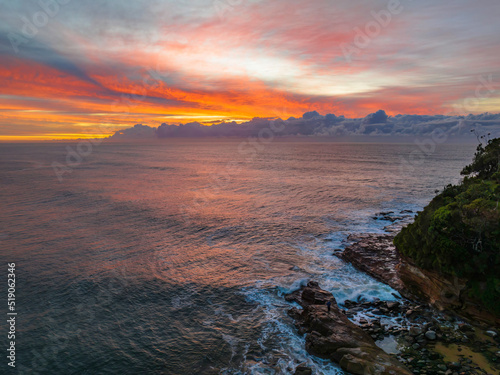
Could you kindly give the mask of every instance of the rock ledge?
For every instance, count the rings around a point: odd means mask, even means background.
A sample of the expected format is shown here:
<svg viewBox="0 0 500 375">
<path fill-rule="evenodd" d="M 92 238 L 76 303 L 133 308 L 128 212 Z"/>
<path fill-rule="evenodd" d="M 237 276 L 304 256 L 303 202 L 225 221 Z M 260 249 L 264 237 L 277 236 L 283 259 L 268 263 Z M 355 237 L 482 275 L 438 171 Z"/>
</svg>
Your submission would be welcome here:
<svg viewBox="0 0 500 375">
<path fill-rule="evenodd" d="M 350 321 L 338 307 L 332 294 L 321 289 L 317 282 L 311 281 L 306 286 L 286 296 L 286 300 L 296 302 L 302 306 L 302 310 L 295 308 L 289 309 L 289 315 L 295 319 L 296 325 L 301 333 L 307 333 L 306 340 L 306 350 L 316 356 L 329 359 L 339 364 L 342 369 L 355 375 L 408 375 L 412 373 L 396 359 L 379 348 L 370 336 L 359 327 Z M 331 301 L 331 311 L 327 311 L 326 301 Z"/>
<path fill-rule="evenodd" d="M 379 235 L 375 234 L 364 234 L 366 235 L 350 236 L 349 240 L 355 242 L 343 251 L 334 253 L 334 255 L 350 263 L 355 267 L 398 291 L 401 295 L 409 299 L 420 301 L 431 305 L 441 311 L 450 311 L 470 321 L 491 325 L 500 325 L 500 319 L 482 308 L 467 296 L 466 281 L 458 278 L 449 278 L 434 271 L 424 270 L 414 265 L 412 261 L 401 255 L 393 244 L 394 234 Z"/>
</svg>

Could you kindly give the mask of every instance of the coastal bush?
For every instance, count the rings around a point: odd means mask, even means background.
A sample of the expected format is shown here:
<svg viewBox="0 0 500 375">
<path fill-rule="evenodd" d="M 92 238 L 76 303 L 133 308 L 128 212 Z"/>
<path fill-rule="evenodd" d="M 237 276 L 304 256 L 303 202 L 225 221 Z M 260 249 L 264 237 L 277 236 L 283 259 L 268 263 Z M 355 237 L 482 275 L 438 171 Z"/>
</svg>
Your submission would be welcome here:
<svg viewBox="0 0 500 375">
<path fill-rule="evenodd" d="M 443 274 L 463 278 L 468 281 L 469 296 L 479 301 L 484 307 L 500 316 L 500 145 L 500 137 L 489 141 L 486 146 L 479 145 L 474 156 L 473 162 L 465 167 L 461 173 L 464 177 L 459 185 L 449 185 L 428 204 L 416 217 L 414 222 L 406 227 L 395 237 L 394 242 L 400 252 L 412 260 L 421 268 L 438 271 Z"/>
</svg>

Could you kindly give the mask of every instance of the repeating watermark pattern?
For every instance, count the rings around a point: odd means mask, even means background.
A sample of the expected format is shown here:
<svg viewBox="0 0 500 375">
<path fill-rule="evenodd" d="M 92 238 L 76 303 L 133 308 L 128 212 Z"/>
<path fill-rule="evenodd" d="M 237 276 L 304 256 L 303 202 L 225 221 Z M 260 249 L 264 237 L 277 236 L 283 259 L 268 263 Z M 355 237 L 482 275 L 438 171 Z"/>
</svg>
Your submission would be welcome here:
<svg viewBox="0 0 500 375">
<path fill-rule="evenodd" d="M 210 203 L 211 199 L 227 188 L 232 179 L 240 174 L 245 164 L 252 163 L 285 128 L 284 123 L 278 120 L 271 120 L 266 128 L 261 129 L 256 137 L 249 137 L 238 145 L 237 151 L 243 158 L 242 162 L 228 161 L 223 169 L 210 175 L 210 186 L 196 192 L 190 205 L 181 206 L 181 212 L 186 224 L 190 224 L 194 216 Z M 44 350 L 32 349 L 31 354 L 31 366 L 18 366 L 18 374 L 35 374 L 46 369 L 49 363 L 53 366 L 59 354 L 67 348 L 70 343 L 82 333 L 81 327 L 71 322 L 61 327 L 50 315 L 44 320 L 50 331 Z M 372 18 L 363 28 L 357 27 L 353 29 L 356 34 L 352 43 L 340 45 L 347 61 L 351 62 L 353 57 L 361 54 L 384 29 L 389 26 L 394 16 L 398 15 L 405 9 L 400 0 L 389 0 L 386 9 L 371 12 Z M 108 282 L 107 286 L 99 289 L 97 295 L 89 295 L 82 290 L 81 299 L 75 310 L 78 322 L 95 322 L 97 302 L 111 303 L 129 284 L 128 280 L 131 276 L 125 273 L 125 269 L 113 269 L 113 277 Z M 34 14 L 31 18 L 21 17 L 23 24 L 20 33 L 9 33 L 9 40 L 17 54 L 21 45 L 25 44 L 38 33 L 40 28 L 45 27 L 51 18 L 55 17 L 60 10 L 60 5 L 68 4 L 71 0 L 40 0 L 39 3 L 43 10 Z M 107 134 L 109 129 L 106 125 L 102 124 L 88 136 L 88 139 L 80 141 L 74 146 L 67 146 L 64 163 L 53 162 L 52 167 L 57 178 L 61 183 L 66 174 L 70 173 L 84 161 L 104 139 L 95 137 L 96 134 Z M 157 88 L 168 73 L 161 72 L 158 68 L 148 70 L 141 82 L 141 87 L 136 94 L 122 94 L 120 98 L 113 103 L 114 110 L 125 118 L 134 108 L 145 101 L 149 92 Z M 415 171 L 415 166 L 423 163 L 427 157 L 434 153 L 437 145 L 445 142 L 448 136 L 440 127 L 429 138 L 415 141 L 416 149 L 410 153 L 407 159 L 402 158 L 400 170 L 407 174 Z M 213 6 L 220 18 L 225 18 L 238 6 L 243 4 L 244 0 L 214 0 Z M 475 98 L 464 102 L 463 109 L 475 105 L 476 100 L 493 94 L 492 75 L 481 81 L 481 86 L 477 89 Z M 154 264 L 154 271 L 161 271 L 171 260 L 165 251 L 158 251 Z M 177 308 L 191 304 L 189 292 L 172 297 L 172 307 Z M 231 346 L 233 359 L 238 340 L 230 336 L 223 336 L 224 340 Z M 14 353 L 13 359 L 9 358 L 15 368 L 15 341 L 10 341 L 9 354 Z M 9 331 L 15 339 L 15 315 Z M 52 370 L 67 370 L 66 364 L 59 364 L 60 368 L 52 368 Z M 15 307 L 15 293 L 12 301 Z M 206 240 L 211 244 L 211 237 Z"/>
<path fill-rule="evenodd" d="M 38 4 L 40 9 L 32 14 L 31 17 L 24 16 L 20 16 L 21 25 L 19 29 L 21 32 L 9 32 L 7 36 L 15 53 L 19 53 L 22 45 L 26 44 L 39 33 L 41 29 L 47 26 L 50 20 L 58 15 L 61 9 L 61 6 L 67 5 L 71 0 L 38 0 Z"/>
<path fill-rule="evenodd" d="M 353 57 L 362 54 L 363 51 L 370 46 L 374 39 L 378 37 L 384 29 L 388 27 L 392 21 L 394 16 L 401 14 L 404 10 L 404 6 L 400 0 L 389 0 L 385 8 L 378 11 L 372 10 L 370 13 L 372 19 L 369 21 L 362 27 L 357 26 L 353 28 L 355 34 L 352 43 L 341 43 L 340 47 L 347 62 L 351 63 L 353 61 Z M 407 1 L 414 1 L 412 0 L 404 0 Z"/>
</svg>

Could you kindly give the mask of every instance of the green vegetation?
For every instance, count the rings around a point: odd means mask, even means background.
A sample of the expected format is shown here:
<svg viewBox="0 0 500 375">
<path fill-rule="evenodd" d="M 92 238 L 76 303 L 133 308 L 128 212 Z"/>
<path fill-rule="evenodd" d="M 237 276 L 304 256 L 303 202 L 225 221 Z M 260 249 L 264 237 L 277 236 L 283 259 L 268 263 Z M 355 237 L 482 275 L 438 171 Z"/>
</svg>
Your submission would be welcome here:
<svg viewBox="0 0 500 375">
<path fill-rule="evenodd" d="M 423 211 L 418 213 L 414 223 L 403 229 L 395 238 L 394 242 L 398 249 L 422 268 L 436 270 L 444 274 L 467 279 L 469 295 L 479 301 L 489 310 L 500 316 L 500 145 L 500 138 L 489 140 L 486 146 L 479 145 L 475 154 L 473 162 L 462 170 L 461 174 L 465 176 L 459 185 L 448 185 L 443 192 L 437 195 Z"/>
</svg>

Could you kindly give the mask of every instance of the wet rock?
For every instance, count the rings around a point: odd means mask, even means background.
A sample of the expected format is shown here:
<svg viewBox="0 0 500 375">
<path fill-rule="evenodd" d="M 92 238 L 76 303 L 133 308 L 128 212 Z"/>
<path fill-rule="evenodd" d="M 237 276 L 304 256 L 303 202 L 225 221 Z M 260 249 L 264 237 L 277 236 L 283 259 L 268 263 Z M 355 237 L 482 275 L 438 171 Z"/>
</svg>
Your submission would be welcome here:
<svg viewBox="0 0 500 375">
<path fill-rule="evenodd" d="M 394 302 L 386 302 L 386 305 L 389 310 L 393 310 L 397 309 L 400 305 L 400 303 L 396 301 Z"/>
<path fill-rule="evenodd" d="M 425 337 L 429 340 L 436 340 L 437 336 L 436 337 L 436 332 L 430 330 L 425 333 Z"/>
<path fill-rule="evenodd" d="M 317 305 L 326 304 L 326 302 L 331 301 L 336 304 L 336 302 L 332 294 L 326 291 L 322 290 L 318 287 L 317 282 L 314 286 L 313 282 L 310 282 L 308 286 L 310 286 L 309 288 L 305 288 L 302 293 L 302 300 L 310 304 Z"/>
<path fill-rule="evenodd" d="M 459 362 L 451 362 L 450 364 L 449 362 L 448 368 L 452 370 L 460 370 L 461 368 L 461 366 Z"/>
<path fill-rule="evenodd" d="M 400 255 L 393 243 L 394 233 L 381 235 L 377 234 L 349 235 L 349 240 L 355 242 L 351 245 L 346 247 L 342 253 L 334 254 L 344 260 L 351 263 L 354 267 L 397 290 L 402 296 L 414 300 L 419 300 L 433 306 L 442 311 L 451 311 L 471 321 L 482 322 L 496 326 L 500 325 L 500 317 L 496 317 L 487 311 L 470 298 L 465 280 L 448 277 L 436 272 L 422 269 L 414 265 L 412 261 Z"/>
<path fill-rule="evenodd" d="M 305 364 L 299 364 L 296 369 L 294 374 L 297 375 L 312 375 L 312 369 L 310 368 Z"/>
<path fill-rule="evenodd" d="M 353 245 L 347 246 L 341 254 L 336 254 L 339 258 L 351 263 L 357 268 L 378 280 L 383 282 L 389 285 L 398 291 L 403 289 L 403 284 L 397 274 L 396 267 L 401 261 L 400 257 L 392 243 L 394 235 L 362 235 L 357 237 L 351 236 L 348 239 L 356 241 Z"/>
<path fill-rule="evenodd" d="M 293 307 L 288 313 L 295 319 L 298 326 L 304 328 L 307 333 L 306 338 L 306 351 L 321 358 L 327 358 L 339 364 L 343 370 L 356 375 L 384 375 L 395 374 L 408 375 L 412 373 L 392 356 L 386 353 L 376 345 L 370 335 L 348 320 L 338 307 L 332 294 L 321 289 L 316 282 L 309 282 L 307 286 L 287 296 L 287 300 L 297 301 L 303 308 L 302 312 Z M 329 313 L 323 303 L 327 300 L 332 301 L 331 311 Z"/>
<path fill-rule="evenodd" d="M 461 323 L 458 325 L 458 329 L 462 332 L 473 332 L 474 330 L 474 328 L 470 325 L 465 323 Z"/>
<path fill-rule="evenodd" d="M 412 326 L 409 331 L 410 335 L 413 336 L 417 336 L 421 334 L 422 332 L 422 331 L 421 327 L 413 326 Z"/>
<path fill-rule="evenodd" d="M 327 301 L 331 301 L 333 305 L 336 302 L 332 294 L 319 288 L 317 283 L 313 281 L 310 281 L 307 288 L 301 289 L 285 296 L 285 299 L 290 302 L 294 301 L 299 303 L 299 305 L 302 301 L 308 304 L 321 305 L 319 304 L 325 305 Z"/>
<path fill-rule="evenodd" d="M 498 334 L 496 334 L 498 333 L 492 330 L 489 330 L 485 332 L 486 335 L 493 338 L 497 337 Z"/>
</svg>

